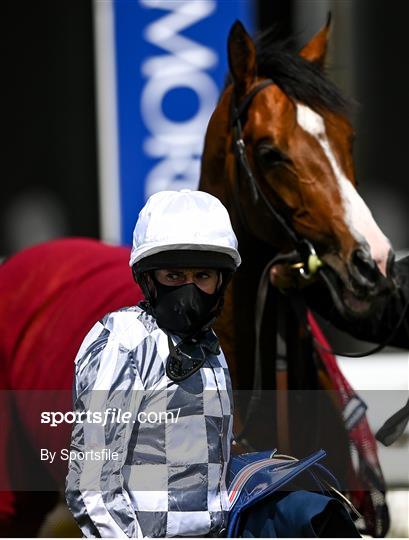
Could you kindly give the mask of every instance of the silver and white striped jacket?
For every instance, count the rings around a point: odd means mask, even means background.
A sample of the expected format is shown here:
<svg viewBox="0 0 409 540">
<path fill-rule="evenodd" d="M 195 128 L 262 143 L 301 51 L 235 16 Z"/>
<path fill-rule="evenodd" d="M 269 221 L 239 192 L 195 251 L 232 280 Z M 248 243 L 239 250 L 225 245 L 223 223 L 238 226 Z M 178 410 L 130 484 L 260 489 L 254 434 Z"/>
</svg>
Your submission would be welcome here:
<svg viewBox="0 0 409 540">
<path fill-rule="evenodd" d="M 208 352 L 202 368 L 180 383 L 176 383 L 167 377 L 165 369 L 169 353 L 168 336 L 157 325 L 155 319 L 138 307 L 130 307 L 109 314 L 94 326 L 83 341 L 75 361 L 74 410 L 78 414 L 99 412 L 105 420 L 104 411 L 130 412 L 130 421 L 77 422 L 74 426 L 70 450 L 79 457 L 70 461 L 66 485 L 66 498 L 69 508 L 86 537 L 132 537 L 221 536 L 226 525 L 228 506 L 225 479 L 232 435 L 232 399 L 230 377 L 223 353 Z M 111 459 L 83 458 L 82 451 L 102 455 L 110 452 Z M 180 339 L 171 335 L 174 343 Z"/>
</svg>

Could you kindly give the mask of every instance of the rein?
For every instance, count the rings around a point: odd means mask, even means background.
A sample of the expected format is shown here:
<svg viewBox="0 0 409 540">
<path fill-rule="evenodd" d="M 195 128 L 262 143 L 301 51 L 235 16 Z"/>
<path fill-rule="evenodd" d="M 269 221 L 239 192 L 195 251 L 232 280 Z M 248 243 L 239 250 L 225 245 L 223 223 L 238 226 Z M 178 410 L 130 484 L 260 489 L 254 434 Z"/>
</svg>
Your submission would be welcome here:
<svg viewBox="0 0 409 540">
<path fill-rule="evenodd" d="M 300 238 L 283 217 L 272 205 L 261 188 L 250 166 L 247 155 L 242 129 L 243 118 L 255 96 L 263 89 L 275 83 L 272 79 L 266 79 L 253 88 L 250 93 L 246 95 L 242 102 L 238 105 L 236 101 L 236 96 L 233 88 L 230 116 L 230 123 L 233 135 L 233 141 L 237 167 L 237 180 L 234 184 L 233 193 L 235 205 L 242 223 L 250 234 L 252 233 L 240 202 L 238 182 L 242 173 L 245 177 L 250 189 L 253 204 L 255 205 L 261 200 L 270 215 L 280 227 L 295 248 L 290 254 L 277 254 L 265 267 L 259 280 L 256 303 L 255 322 L 255 351 L 253 389 L 242 431 L 237 440 L 245 442 L 244 435 L 255 409 L 261 398 L 262 382 L 260 339 L 262 321 L 269 283 L 269 272 L 272 266 L 279 263 L 291 263 L 296 268 L 304 279 L 309 279 L 322 268 L 323 263 L 317 255 L 311 243 L 306 238 Z M 319 347 L 322 351 L 341 356 L 356 358 L 368 356 L 380 351 L 393 339 L 404 320 L 409 304 L 409 298 L 404 307 L 398 322 L 388 338 L 375 347 L 364 353 L 344 353 L 326 349 L 315 339 L 306 320 L 303 320 L 305 326 L 314 343 L 315 347 Z M 332 290 L 333 286 L 324 271 L 319 272 L 327 287 Z M 306 304 L 301 307 L 306 310 Z"/>
</svg>

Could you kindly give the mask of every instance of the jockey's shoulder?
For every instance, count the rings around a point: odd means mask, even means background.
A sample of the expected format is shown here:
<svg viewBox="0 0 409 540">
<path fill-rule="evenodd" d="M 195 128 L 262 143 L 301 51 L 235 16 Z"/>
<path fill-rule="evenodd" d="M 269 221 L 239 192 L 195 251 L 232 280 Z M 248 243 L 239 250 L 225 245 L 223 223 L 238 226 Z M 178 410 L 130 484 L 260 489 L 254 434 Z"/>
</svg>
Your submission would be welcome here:
<svg viewBox="0 0 409 540">
<path fill-rule="evenodd" d="M 144 310 L 140 305 L 125 307 L 109 313 L 104 316 L 100 322 L 101 325 L 112 334 L 112 337 L 118 340 L 121 345 L 129 350 L 134 349 L 141 341 L 154 332 L 159 330 L 155 318 Z"/>
</svg>

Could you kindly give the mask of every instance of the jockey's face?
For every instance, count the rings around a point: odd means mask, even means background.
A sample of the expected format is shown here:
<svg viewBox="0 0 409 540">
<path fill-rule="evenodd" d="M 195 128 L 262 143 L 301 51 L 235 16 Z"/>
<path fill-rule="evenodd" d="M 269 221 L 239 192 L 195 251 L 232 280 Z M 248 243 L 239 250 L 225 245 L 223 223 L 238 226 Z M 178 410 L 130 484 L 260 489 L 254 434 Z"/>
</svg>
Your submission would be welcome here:
<svg viewBox="0 0 409 540">
<path fill-rule="evenodd" d="M 213 294 L 216 290 L 217 286 L 221 284 L 221 272 L 215 269 L 201 268 L 171 268 L 167 269 L 161 269 L 154 272 L 156 280 L 160 283 L 169 286 L 178 286 L 186 284 L 193 283 L 204 292 L 208 294 Z"/>
</svg>

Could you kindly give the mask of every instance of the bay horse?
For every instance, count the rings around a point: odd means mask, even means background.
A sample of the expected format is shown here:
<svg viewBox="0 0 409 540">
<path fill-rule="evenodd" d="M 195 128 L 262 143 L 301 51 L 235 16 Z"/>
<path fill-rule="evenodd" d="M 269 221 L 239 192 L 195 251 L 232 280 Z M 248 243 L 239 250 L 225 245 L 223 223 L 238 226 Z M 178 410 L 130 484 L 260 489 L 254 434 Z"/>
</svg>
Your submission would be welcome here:
<svg viewBox="0 0 409 540">
<path fill-rule="evenodd" d="M 239 108 L 246 96 L 252 96 L 240 119 L 248 163 L 264 195 L 286 218 L 295 231 L 313 243 L 320 257 L 333 272 L 331 276 L 339 293 L 338 310 L 362 315 L 377 296 L 387 289 L 392 258 L 389 244 L 373 221 L 363 202 L 355 192 L 351 148 L 352 127 L 343 113 L 346 102 L 321 72 L 329 29 L 328 25 L 297 55 L 273 47 L 257 48 L 238 22 L 232 29 L 229 39 L 230 70 L 234 82 L 227 86 L 210 121 L 205 141 L 200 188 L 219 197 L 229 210 L 238 238 L 244 262 L 227 294 L 225 309 L 217 329 L 229 362 L 237 389 L 251 389 L 253 376 L 255 302 L 259 277 L 266 262 L 276 253 L 293 248 L 263 206 L 261 197 L 255 207 L 245 178 L 237 178 L 231 125 L 233 92 Z M 106 313 L 138 302 L 142 297 L 132 280 L 126 248 L 108 246 L 92 240 L 67 239 L 34 247 L 13 257 L 0 267 L 0 321 L 9 328 L 0 343 L 1 418 L 0 457 L 0 535 L 35 536 L 44 516 L 56 502 L 56 493 L 64 484 L 66 463 L 57 460 L 54 464 L 40 462 L 40 448 L 56 451 L 68 446 L 71 426 L 62 424 L 55 428 L 39 423 L 41 410 L 70 411 L 74 356 L 83 338 L 92 325 Z M 285 320 L 288 337 L 288 388 L 325 388 L 325 373 L 317 365 L 310 342 L 298 320 L 270 286 L 260 335 L 263 389 L 272 390 L 281 383 L 274 364 L 278 325 L 276 307 L 278 301 Z M 346 461 L 349 456 L 339 440 L 347 447 L 348 442 L 337 407 L 326 401 L 329 415 L 318 420 L 325 427 L 311 437 L 310 445 L 315 450 L 321 445 L 331 453 L 341 453 Z M 270 447 L 276 443 L 277 428 L 272 397 L 269 393 L 257 412 L 263 431 L 251 430 L 245 435 L 254 447 Z M 294 410 L 289 412 L 294 434 L 290 433 L 289 450 L 298 455 L 305 450 L 307 437 Z M 320 436 L 332 422 L 338 426 L 336 442 Z M 366 528 L 373 532 L 385 531 L 378 514 L 377 521 Z M 239 194 L 240 208 L 235 202 Z"/>
<path fill-rule="evenodd" d="M 352 441 L 343 425 L 341 408 L 337 410 L 329 393 L 316 391 L 331 388 L 328 380 L 337 370 L 335 363 L 329 370 L 323 350 L 317 350 L 311 337 L 311 326 L 316 324 L 305 304 L 306 295 L 293 290 L 284 296 L 271 286 L 262 316 L 256 300 L 260 280 L 268 260 L 298 251 L 298 265 L 305 269 L 305 250 L 324 266 L 318 273 L 328 286 L 332 301 L 325 314 L 328 318 L 334 310 L 347 322 L 345 326 L 352 332 L 381 297 L 394 289 L 393 273 L 394 255 L 390 244 L 374 220 L 368 208 L 356 190 L 352 151 L 354 132 L 348 117 L 348 103 L 323 71 L 330 29 L 330 19 L 299 53 L 292 52 L 270 34 L 254 42 L 239 21 L 232 26 L 228 41 L 230 79 L 209 122 L 203 153 L 199 189 L 217 196 L 228 209 L 238 240 L 243 262 L 227 292 L 224 310 L 215 327 L 231 365 L 234 386 L 238 392 L 237 400 L 242 410 L 242 441 L 254 448 L 268 448 L 275 444 L 283 451 L 296 455 L 303 455 L 319 445 L 328 450 L 330 465 L 355 494 L 354 501 L 367 518 L 366 529 L 376 535 L 385 533 L 388 519 L 382 492 L 384 488 L 382 474 L 376 456 L 376 445 L 361 414 L 363 433 Z M 350 454 L 350 445 L 356 445 L 361 438 L 360 472 L 372 462 L 374 481 L 366 482 L 366 494 L 359 494 Z M 368 441 L 369 455 L 363 457 L 363 438 Z M 261 359 L 256 373 L 252 360 L 257 353 Z M 253 392 L 257 392 L 257 407 L 252 407 Z M 257 331 L 253 322 L 261 319 L 261 327 Z M 325 296 L 321 286 L 316 293 Z M 253 387 L 252 396 L 245 392 Z M 319 309 L 319 297 L 314 306 Z"/>
</svg>

